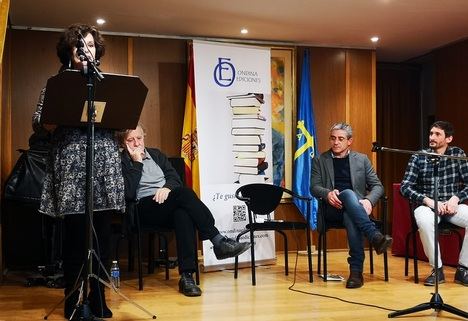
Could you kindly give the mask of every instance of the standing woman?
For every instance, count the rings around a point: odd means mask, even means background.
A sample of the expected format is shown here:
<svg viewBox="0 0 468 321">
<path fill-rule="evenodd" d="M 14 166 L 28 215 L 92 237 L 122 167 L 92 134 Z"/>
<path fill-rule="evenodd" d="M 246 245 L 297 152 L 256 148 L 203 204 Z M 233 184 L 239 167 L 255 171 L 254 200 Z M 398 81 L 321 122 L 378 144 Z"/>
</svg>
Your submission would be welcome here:
<svg viewBox="0 0 468 321">
<path fill-rule="evenodd" d="M 85 242 L 87 235 L 85 212 L 86 159 L 87 127 L 65 127 L 41 123 L 41 115 L 45 92 L 44 88 L 40 95 L 36 111 L 33 116 L 33 129 L 37 134 L 51 133 L 51 151 L 43 187 L 39 212 L 64 219 L 63 254 L 63 264 L 65 284 L 65 295 L 69 294 L 73 289 L 81 268 L 86 259 Z M 114 211 L 124 211 L 124 185 L 118 148 L 113 131 L 96 128 L 94 143 L 94 178 L 93 182 L 94 194 L 94 249 L 107 269 L 109 262 L 111 227 L 111 216 Z M 85 45 L 83 49 L 89 61 L 98 60 L 104 55 L 105 49 L 102 36 L 98 30 L 85 24 L 72 24 L 62 34 L 56 47 L 58 56 L 62 64 L 59 73 L 66 69 L 82 70 L 87 62 L 81 61 L 77 53 L 78 35 L 83 35 Z M 92 277 L 90 281 L 89 304 L 94 317 L 111 318 L 112 313 L 105 303 L 104 287 Z M 65 301 L 64 314 L 66 318 L 70 318 L 78 300 L 79 291 L 77 290 Z M 93 273 L 101 277 L 105 275 L 95 259 L 93 265 Z"/>
</svg>

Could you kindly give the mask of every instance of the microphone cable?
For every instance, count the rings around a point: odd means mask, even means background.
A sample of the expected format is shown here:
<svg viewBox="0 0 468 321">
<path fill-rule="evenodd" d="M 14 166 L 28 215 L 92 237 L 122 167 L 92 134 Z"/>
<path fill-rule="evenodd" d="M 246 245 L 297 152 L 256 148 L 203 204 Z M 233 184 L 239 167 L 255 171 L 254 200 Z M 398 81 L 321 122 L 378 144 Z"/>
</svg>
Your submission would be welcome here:
<svg viewBox="0 0 468 321">
<path fill-rule="evenodd" d="M 298 260 L 299 254 L 299 242 L 297 234 L 297 230 L 293 232 L 296 243 L 296 257 L 295 259 L 293 283 L 288 287 L 288 290 L 299 293 L 314 296 L 331 299 L 337 300 L 345 303 L 369 307 L 380 309 L 387 311 L 394 312 L 398 310 L 387 308 L 382 306 L 354 301 L 343 299 L 339 297 L 335 296 L 328 295 L 296 289 L 294 287 L 296 283 L 297 271 Z"/>
</svg>

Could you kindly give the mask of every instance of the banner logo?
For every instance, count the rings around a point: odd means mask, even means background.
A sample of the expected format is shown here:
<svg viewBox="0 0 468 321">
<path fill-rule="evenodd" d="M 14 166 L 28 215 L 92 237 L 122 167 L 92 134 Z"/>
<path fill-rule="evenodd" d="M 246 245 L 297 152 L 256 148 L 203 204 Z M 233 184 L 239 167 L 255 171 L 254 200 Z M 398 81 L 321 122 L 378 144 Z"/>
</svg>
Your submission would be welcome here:
<svg viewBox="0 0 468 321">
<path fill-rule="evenodd" d="M 232 85 L 235 79 L 236 70 L 235 69 L 234 65 L 230 62 L 231 58 L 225 58 L 221 57 L 219 58 L 218 59 L 218 63 L 215 68 L 214 71 L 214 80 L 219 86 L 224 87 L 228 87 Z"/>
</svg>

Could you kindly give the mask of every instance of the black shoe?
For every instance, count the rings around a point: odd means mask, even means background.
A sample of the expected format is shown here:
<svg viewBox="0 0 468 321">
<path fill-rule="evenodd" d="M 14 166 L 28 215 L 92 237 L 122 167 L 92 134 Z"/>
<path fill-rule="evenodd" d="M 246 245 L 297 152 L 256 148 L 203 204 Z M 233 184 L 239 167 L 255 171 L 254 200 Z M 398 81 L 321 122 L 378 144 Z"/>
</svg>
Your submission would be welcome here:
<svg viewBox="0 0 468 321">
<path fill-rule="evenodd" d="M 350 275 L 346 283 L 346 288 L 358 288 L 362 287 L 364 282 L 362 272 L 355 271 L 351 271 L 350 274 Z"/>
<path fill-rule="evenodd" d="M 430 275 L 425 279 L 424 284 L 424 285 L 429 286 L 434 286 L 435 284 L 435 269 L 433 269 Z M 445 283 L 445 277 L 443 272 L 443 268 L 442 267 L 437 269 L 439 284 L 444 283 Z"/>
<path fill-rule="evenodd" d="M 229 238 L 225 237 L 224 237 L 218 246 L 214 246 L 214 252 L 217 259 L 220 260 L 232 257 L 235 257 L 243 253 L 250 248 L 251 244 L 249 243 L 241 243 Z"/>
<path fill-rule="evenodd" d="M 468 268 L 467 268 L 463 266 L 459 265 L 457 268 L 454 279 L 454 282 L 465 286 L 468 286 Z"/>
<path fill-rule="evenodd" d="M 375 250 L 377 254 L 381 254 L 387 250 L 391 245 L 393 241 L 392 237 L 388 235 L 383 235 L 382 233 L 378 232 L 372 239 L 371 243 Z"/>
<path fill-rule="evenodd" d="M 183 293 L 186 296 L 192 297 L 197 296 L 201 296 L 202 292 L 201 290 L 196 284 L 191 274 L 192 273 L 183 273 L 179 281 L 179 292 Z"/>
</svg>

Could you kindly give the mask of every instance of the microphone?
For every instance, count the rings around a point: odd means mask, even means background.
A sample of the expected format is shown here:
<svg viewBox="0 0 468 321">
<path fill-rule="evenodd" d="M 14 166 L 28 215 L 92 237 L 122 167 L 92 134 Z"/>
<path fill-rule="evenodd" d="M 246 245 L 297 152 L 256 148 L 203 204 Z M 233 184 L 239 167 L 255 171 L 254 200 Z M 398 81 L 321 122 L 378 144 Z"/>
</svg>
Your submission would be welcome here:
<svg viewBox="0 0 468 321">
<path fill-rule="evenodd" d="M 370 151 L 375 152 L 382 151 L 382 146 L 377 142 L 373 142 L 372 145 L 372 150 Z"/>
</svg>

